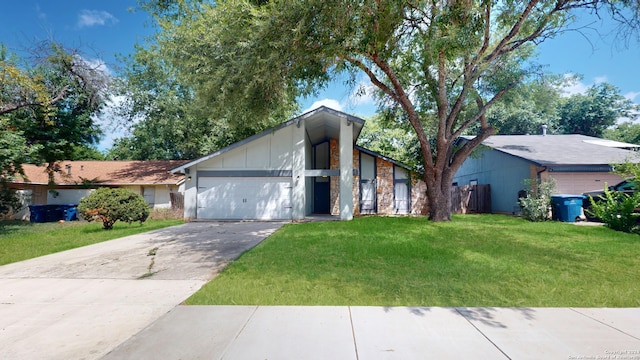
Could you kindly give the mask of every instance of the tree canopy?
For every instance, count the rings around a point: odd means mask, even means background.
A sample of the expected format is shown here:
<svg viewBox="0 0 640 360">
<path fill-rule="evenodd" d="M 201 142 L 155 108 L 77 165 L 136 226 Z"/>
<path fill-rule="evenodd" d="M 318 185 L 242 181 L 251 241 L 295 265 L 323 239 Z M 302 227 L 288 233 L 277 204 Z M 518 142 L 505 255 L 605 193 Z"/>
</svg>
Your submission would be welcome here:
<svg viewBox="0 0 640 360">
<path fill-rule="evenodd" d="M 14 54 L 9 54 L 4 47 L 0 46 L 0 119 L 3 126 L 0 135 L 0 141 L 11 145 L 0 153 L 0 161 L 3 165 L 3 179 L 7 180 L 19 172 L 22 163 L 47 163 L 51 172 L 58 160 L 71 159 L 79 154 L 79 149 L 87 148 L 98 140 L 101 133 L 100 129 L 91 116 L 100 110 L 104 90 L 108 84 L 108 78 L 99 66 L 86 61 L 78 52 L 65 48 L 58 43 L 46 42 L 34 46 L 32 50 L 36 55 L 32 58 L 21 58 Z"/>
<path fill-rule="evenodd" d="M 601 137 L 605 129 L 614 125 L 619 118 L 631 116 L 632 112 L 637 106 L 631 101 L 623 97 L 615 86 L 607 83 L 601 83 L 592 86 L 587 90 L 586 94 L 575 94 L 565 99 L 560 103 L 559 110 L 559 124 L 560 132 L 570 134 L 574 133 L 597 137 Z"/>
<path fill-rule="evenodd" d="M 381 0 L 364 2 L 347 0 L 265 1 L 234 0 L 219 2 L 149 0 L 143 3 L 158 17 L 162 30 L 157 39 L 161 56 L 175 67 L 178 78 L 193 87 L 195 106 L 205 108 L 214 118 L 242 124 L 257 123 L 282 114 L 294 107 L 296 98 L 316 92 L 346 72 L 354 85 L 360 76 L 364 76 L 378 89 L 377 98 L 380 107 L 400 115 L 399 119 L 415 133 L 419 145 L 430 208 L 430 218 L 438 221 L 450 219 L 450 188 L 454 174 L 475 147 L 496 131 L 486 112 L 515 87 L 539 72 L 531 60 L 536 45 L 564 30 L 574 20 L 573 10 L 588 9 L 595 13 L 606 11 L 632 28 L 638 23 L 637 11 L 637 4 L 632 1 L 580 1 L 574 0 L 532 1 L 429 1 Z M 462 146 L 456 142 L 460 135 L 470 133 L 476 136 Z"/>
</svg>

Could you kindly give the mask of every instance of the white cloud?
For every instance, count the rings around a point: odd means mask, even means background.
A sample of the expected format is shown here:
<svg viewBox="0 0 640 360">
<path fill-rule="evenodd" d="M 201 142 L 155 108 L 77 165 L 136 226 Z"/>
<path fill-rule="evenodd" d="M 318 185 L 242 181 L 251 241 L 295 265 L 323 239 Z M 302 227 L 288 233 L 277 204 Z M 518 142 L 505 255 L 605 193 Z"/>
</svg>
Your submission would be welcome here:
<svg viewBox="0 0 640 360">
<path fill-rule="evenodd" d="M 361 80 L 356 87 L 353 92 L 349 97 L 349 105 L 353 106 L 374 104 L 374 95 L 376 88 L 371 82 L 368 78 L 367 79 Z"/>
<path fill-rule="evenodd" d="M 94 116 L 93 119 L 100 127 L 103 131 L 104 134 L 98 145 L 98 149 L 102 151 L 112 147 L 115 139 L 125 137 L 130 135 L 130 128 L 142 119 L 140 116 L 132 119 L 127 119 L 119 115 L 119 110 L 123 107 L 127 107 L 129 104 L 129 99 L 125 96 L 111 96 L 105 100 L 105 104 L 99 113 Z"/>
<path fill-rule="evenodd" d="M 594 78 L 594 84 L 599 84 L 607 82 L 607 76 L 599 76 Z"/>
<path fill-rule="evenodd" d="M 316 101 L 307 109 L 302 112 L 305 113 L 323 106 L 339 111 L 343 111 L 343 107 L 341 103 L 334 99 L 330 99 L 326 98 L 321 100 Z"/>
<path fill-rule="evenodd" d="M 106 76 L 111 76 L 112 74 L 111 70 L 110 70 L 105 62 L 101 59 L 93 59 L 87 58 L 77 55 L 76 54 L 76 58 L 78 59 L 89 68 L 91 69 L 99 72 Z"/>
<path fill-rule="evenodd" d="M 47 14 L 43 12 L 40 6 L 38 5 L 36 5 L 35 9 L 38 19 L 42 20 L 46 20 L 47 18 Z"/>
<path fill-rule="evenodd" d="M 78 16 L 77 26 L 80 28 L 85 27 L 90 27 L 98 25 L 114 24 L 118 22 L 118 19 L 108 12 L 99 10 L 88 10 L 84 9 L 86 10 L 81 10 Z"/>
<path fill-rule="evenodd" d="M 629 100 L 634 101 L 635 101 L 636 97 L 638 97 L 639 94 L 640 96 L 640 92 L 629 92 L 625 94 L 624 93 L 624 97 Z"/>
<path fill-rule="evenodd" d="M 568 97 L 578 94 L 585 94 L 590 86 L 577 79 L 574 74 L 564 74 L 564 78 L 566 82 L 564 86 L 560 89 L 561 91 L 561 96 Z"/>
</svg>

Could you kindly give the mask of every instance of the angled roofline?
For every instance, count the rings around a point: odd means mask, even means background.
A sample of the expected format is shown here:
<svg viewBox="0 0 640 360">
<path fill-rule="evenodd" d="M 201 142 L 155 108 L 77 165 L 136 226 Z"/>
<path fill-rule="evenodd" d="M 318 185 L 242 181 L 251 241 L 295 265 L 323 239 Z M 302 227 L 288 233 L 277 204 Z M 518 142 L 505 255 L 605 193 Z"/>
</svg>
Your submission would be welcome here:
<svg viewBox="0 0 640 360">
<path fill-rule="evenodd" d="M 414 171 L 413 169 L 405 164 L 398 161 L 389 157 L 383 155 L 374 151 L 370 150 L 358 145 L 355 145 L 354 148 L 369 155 L 380 158 L 384 160 L 392 163 L 395 165 L 405 168 L 405 169 L 410 171 Z"/>
<path fill-rule="evenodd" d="M 346 113 L 329 108 L 325 106 L 320 107 L 295 117 L 285 122 L 265 130 L 259 133 L 244 139 L 212 153 L 196 159 L 171 170 L 172 173 L 184 173 L 184 170 L 199 163 L 213 158 L 249 143 L 281 129 L 296 124 L 305 119 L 322 112 L 327 112 L 338 117 L 345 118 L 350 121 L 360 124 L 364 126 L 365 120 Z"/>
<path fill-rule="evenodd" d="M 607 163 L 578 164 L 572 163 L 545 163 L 533 160 L 525 157 L 510 153 L 499 148 L 485 143 L 484 144 L 484 140 L 479 146 L 484 146 L 505 155 L 525 161 L 538 167 L 546 168 L 563 167 L 575 167 L 584 168 L 585 166 L 598 167 L 608 166 L 611 167 L 611 164 Z M 460 140 L 468 141 L 476 137 L 474 136 L 462 135 L 457 139 Z M 631 145 L 636 148 L 640 148 L 640 145 L 629 144 L 620 142 L 612 141 L 620 144 Z M 494 136 L 528 136 L 526 135 L 491 135 Z M 615 147 L 622 150 L 632 151 L 625 148 Z M 579 134 L 557 134 L 560 135 L 581 135 Z M 555 136 L 553 135 L 546 135 L 549 136 Z M 593 137 L 591 138 L 600 139 Z"/>
</svg>

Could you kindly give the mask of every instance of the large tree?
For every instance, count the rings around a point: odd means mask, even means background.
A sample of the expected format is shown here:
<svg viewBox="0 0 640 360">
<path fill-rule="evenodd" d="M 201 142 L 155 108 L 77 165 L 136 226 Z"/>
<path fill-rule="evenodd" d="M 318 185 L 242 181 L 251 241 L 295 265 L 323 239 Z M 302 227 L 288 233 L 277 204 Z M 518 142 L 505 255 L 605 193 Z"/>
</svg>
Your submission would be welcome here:
<svg viewBox="0 0 640 360">
<path fill-rule="evenodd" d="M 125 59 L 126 65 L 112 88 L 112 95 L 122 100 L 116 112 L 125 121 L 124 125 L 130 129 L 129 135 L 115 139 L 114 144 L 106 156 L 110 158 L 138 160 L 147 160 L 192 159 L 215 151 L 256 133 L 280 121 L 273 116 L 263 121 L 249 121 L 243 122 L 231 121 L 223 114 L 212 112 L 209 104 L 200 102 L 194 95 L 194 86 L 187 77 L 179 77 L 173 64 L 163 58 L 155 37 L 150 37 L 145 45 L 138 45 L 134 54 Z M 289 115 L 293 113 L 290 109 L 283 114 Z"/>
<path fill-rule="evenodd" d="M 546 125 L 550 133 L 557 132 L 558 126 L 558 104 L 561 100 L 561 90 L 562 84 L 561 77 L 548 74 L 542 77 L 521 83 L 508 93 L 488 110 L 486 114 L 487 120 L 494 128 L 497 134 L 504 135 L 513 135 L 536 134 L 540 133 L 542 125 Z"/>
<path fill-rule="evenodd" d="M 109 81 L 100 64 L 94 64 L 84 59 L 77 51 L 65 48 L 57 43 L 45 42 L 33 46 L 32 51 L 34 55 L 28 58 L 21 58 L 16 55 L 8 54 L 4 47 L 0 47 L 0 114 L 0 120 L 6 129 L 0 136 L 16 145 L 16 149 L 24 149 L 19 157 L 0 154 L 0 161 L 13 163 L 6 176 L 10 176 L 20 172 L 20 165 L 25 162 L 34 163 L 47 163 L 50 176 L 56 168 L 56 161 L 71 159 L 78 155 L 78 149 L 94 144 L 101 134 L 99 126 L 93 121 L 93 115 L 100 110 L 104 90 Z"/>
<path fill-rule="evenodd" d="M 616 15 L 628 10 L 637 15 L 634 1 L 593 1 L 559 0 L 554 1 L 388 0 L 355 1 L 351 0 L 263 1 L 236 0 L 213 2 L 152 0 L 145 2 L 160 18 L 163 29 L 159 42 L 164 55 L 179 69 L 180 76 L 194 86 L 196 98 L 218 116 L 242 122 L 261 120 L 302 95 L 311 94 L 345 73 L 349 74 L 354 84 L 362 74 L 379 90 L 378 99 L 381 107 L 401 112 L 403 120 L 413 128 L 420 145 L 431 218 L 436 221 L 450 220 L 450 188 L 454 175 L 463 162 L 480 143 L 496 131 L 485 115 L 491 106 L 537 69 L 528 65 L 536 44 L 566 28 L 573 21 L 572 10 L 583 8 L 599 11 L 607 10 Z M 462 145 L 456 139 L 472 129 L 475 137 Z M 638 21 L 638 16 L 619 17 L 623 20 Z"/>
<path fill-rule="evenodd" d="M 561 133 L 572 134 L 580 134 L 597 137 L 601 137 L 604 130 L 614 125 L 619 118 L 631 116 L 637 105 L 625 98 L 620 94 L 619 89 L 612 85 L 607 83 L 602 83 L 591 86 L 584 94 L 576 94 L 564 99 L 559 106 L 559 125 Z"/>
<path fill-rule="evenodd" d="M 629 121 L 625 121 L 615 126 L 605 130 L 603 133 L 603 137 L 608 139 L 634 144 L 640 144 L 640 124 Z"/>
</svg>

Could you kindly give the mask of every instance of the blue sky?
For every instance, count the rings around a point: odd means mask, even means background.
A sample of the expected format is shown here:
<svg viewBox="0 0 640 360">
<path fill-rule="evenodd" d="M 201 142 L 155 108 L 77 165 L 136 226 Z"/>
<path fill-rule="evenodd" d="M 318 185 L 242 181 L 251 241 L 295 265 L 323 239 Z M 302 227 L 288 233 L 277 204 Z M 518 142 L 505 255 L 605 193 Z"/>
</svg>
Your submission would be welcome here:
<svg viewBox="0 0 640 360">
<path fill-rule="evenodd" d="M 148 15 L 140 11 L 131 11 L 137 4 L 136 0 L 38 0 L 4 1 L 0 15 L 0 39 L 11 51 L 20 53 L 38 41 L 50 39 L 61 42 L 68 47 L 79 48 L 88 57 L 88 61 L 103 62 L 107 70 L 114 73 L 118 63 L 116 54 L 128 54 L 132 52 L 135 43 L 143 42 L 145 36 L 153 32 Z M 583 75 L 583 80 L 567 90 L 571 93 L 580 92 L 593 84 L 605 81 L 618 87 L 627 98 L 640 103 L 640 45 L 635 38 L 626 47 L 623 42 L 615 41 L 615 30 L 611 21 L 586 18 L 579 23 L 580 31 L 571 31 L 543 43 L 539 48 L 539 62 L 547 65 L 550 72 L 562 74 L 575 73 Z M 369 97 L 354 97 L 352 90 L 337 82 L 313 98 L 304 99 L 301 103 L 302 110 L 308 110 L 319 105 L 326 105 L 358 116 L 369 116 L 375 112 L 375 106 Z M 101 150 L 109 146 L 112 140 L 122 129 L 107 128 L 107 135 L 100 145 Z M 106 126 L 109 119 L 104 119 Z"/>
</svg>

